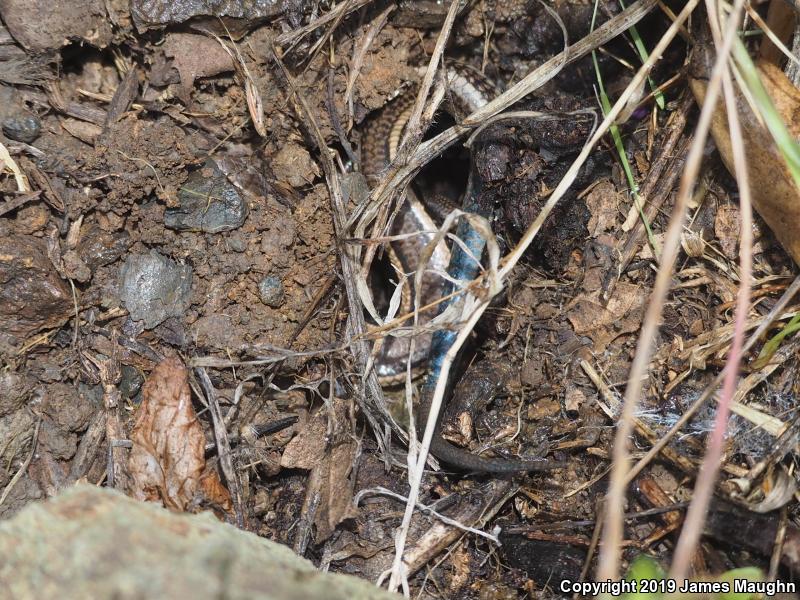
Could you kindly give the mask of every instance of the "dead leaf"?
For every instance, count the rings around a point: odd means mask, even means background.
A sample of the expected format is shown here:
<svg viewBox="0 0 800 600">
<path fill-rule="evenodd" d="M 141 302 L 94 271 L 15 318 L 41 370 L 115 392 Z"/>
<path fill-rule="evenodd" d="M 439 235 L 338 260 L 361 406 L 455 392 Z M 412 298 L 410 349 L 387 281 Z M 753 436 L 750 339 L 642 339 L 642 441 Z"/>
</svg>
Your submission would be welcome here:
<svg viewBox="0 0 800 600">
<path fill-rule="evenodd" d="M 161 501 L 168 508 L 184 511 L 189 507 L 209 502 L 227 511 L 231 510 L 230 496 L 215 470 L 207 469 L 205 457 L 205 435 L 192 405 L 187 369 L 178 358 L 172 357 L 164 360 L 154 368 L 143 387 L 143 399 L 136 422 L 130 435 L 132 446 L 128 466 L 133 481 L 130 492 L 133 497 L 147 501 Z"/>
<path fill-rule="evenodd" d="M 576 334 L 585 335 L 592 339 L 594 352 L 602 352 L 609 343 L 622 334 L 638 331 L 641 321 L 644 299 L 644 295 L 639 286 L 620 281 L 616 286 L 614 295 L 604 307 L 600 300 L 600 291 L 595 291 L 579 295 L 571 302 L 567 311 L 567 316 Z"/>
<path fill-rule="evenodd" d="M 72 136 L 90 145 L 94 145 L 97 138 L 103 131 L 101 127 L 92 123 L 70 118 L 63 118 L 60 125 Z"/>
<path fill-rule="evenodd" d="M 314 519 L 316 531 L 315 542 L 319 543 L 329 538 L 338 524 L 344 520 L 356 516 L 352 502 L 354 482 L 350 476 L 353 467 L 357 445 L 349 435 L 342 435 L 328 444 L 328 411 L 317 411 L 299 433 L 287 446 L 281 459 L 281 466 L 288 468 L 310 469 L 311 473 L 308 481 L 307 496 L 316 496 L 318 503 Z M 343 423 L 344 410 L 335 411 L 338 422 Z"/>
<path fill-rule="evenodd" d="M 300 430 L 297 435 L 287 444 L 282 455 L 280 463 L 282 467 L 310 470 L 324 457 L 326 445 L 327 423 L 324 412 L 318 410 Z"/>
<path fill-rule="evenodd" d="M 753 112 L 748 103 L 737 89 L 736 100 L 742 131 L 754 208 L 769 226 L 777 238 L 796 263 L 800 265 L 800 191 L 770 134 Z M 761 80 L 782 118 L 790 135 L 796 140 L 800 136 L 800 92 L 778 67 L 761 61 L 757 66 Z M 702 105 L 705 99 L 708 78 L 713 62 L 713 51 L 708 43 L 695 48 L 693 55 L 689 81 L 697 102 Z M 720 98 L 712 120 L 711 132 L 718 150 L 728 170 L 733 173 L 733 156 L 724 103 Z"/>
<path fill-rule="evenodd" d="M 589 231 L 590 236 L 596 236 L 603 232 L 611 230 L 615 228 L 621 202 L 621 195 L 609 180 L 603 180 L 596 184 L 585 198 L 585 203 L 591 214 L 587 227 Z"/>
</svg>

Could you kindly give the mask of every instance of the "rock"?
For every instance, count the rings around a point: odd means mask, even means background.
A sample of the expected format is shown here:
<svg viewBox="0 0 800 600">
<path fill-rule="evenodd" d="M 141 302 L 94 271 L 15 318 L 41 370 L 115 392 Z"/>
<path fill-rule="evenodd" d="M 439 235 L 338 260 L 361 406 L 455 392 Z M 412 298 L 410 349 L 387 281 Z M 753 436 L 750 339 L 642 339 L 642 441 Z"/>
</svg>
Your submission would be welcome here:
<svg viewBox="0 0 800 600">
<path fill-rule="evenodd" d="M 13 116 L 5 118 L 2 122 L 2 131 L 5 136 L 12 140 L 30 144 L 37 139 L 41 131 L 41 121 L 35 115 L 26 115 L 22 116 Z"/>
<path fill-rule="evenodd" d="M 203 231 L 209 233 L 216 233 L 237 229 L 243 225 L 249 210 L 244 199 L 235 186 L 229 182 L 227 178 L 212 161 L 208 161 L 202 168 L 192 173 L 177 195 L 181 205 L 177 208 L 168 208 L 164 215 L 164 223 L 167 228 L 183 231 Z"/>
<path fill-rule="evenodd" d="M 189 305 L 191 292 L 192 270 L 189 265 L 180 265 L 152 249 L 148 255 L 130 255 L 122 266 L 120 274 L 120 296 L 133 321 L 144 321 L 145 329 L 152 329 L 170 317 L 181 317 Z"/>
<path fill-rule="evenodd" d="M 178 24 L 188 20 L 200 17 L 213 17 L 212 21 L 219 23 L 220 18 L 229 19 L 239 19 L 255 25 L 267 18 L 275 17 L 281 13 L 281 3 L 276 0 L 240 0 L 236 2 L 221 2 L 209 0 L 131 0 L 130 7 L 135 25 L 141 31 L 149 27 L 171 24 Z"/>
<path fill-rule="evenodd" d="M 13 235 L 0 238 L 0 345 L 9 344 L 17 347 L 28 337 L 36 332 L 61 326 L 71 315 L 74 309 L 70 289 L 60 277 L 48 258 L 44 243 L 39 239 L 23 235 Z"/>
<path fill-rule="evenodd" d="M 151 504 L 134 501 L 117 492 L 92 486 L 76 486 L 45 502 L 30 504 L 10 520 L 0 523 L 0 587 L 6 597 L 18 599 L 57 598 L 65 599 L 104 598 L 136 599 L 189 598 L 196 600 L 211 600 L 219 598 L 246 598 L 254 600 L 367 600 L 391 600 L 400 598 L 352 576 L 318 572 L 310 562 L 297 556 L 288 548 L 221 522 L 209 513 L 196 515 L 178 514 Z"/>
<path fill-rule="evenodd" d="M 283 304 L 284 298 L 284 289 L 281 281 L 278 277 L 272 276 L 265 276 L 259 283 L 259 290 L 261 301 L 265 304 L 273 308 L 278 308 Z"/>
<path fill-rule="evenodd" d="M 121 370 L 121 376 L 120 381 L 117 386 L 123 398 L 128 399 L 134 398 L 141 388 L 144 381 L 144 377 L 135 367 L 128 365 L 122 365 Z"/>
</svg>

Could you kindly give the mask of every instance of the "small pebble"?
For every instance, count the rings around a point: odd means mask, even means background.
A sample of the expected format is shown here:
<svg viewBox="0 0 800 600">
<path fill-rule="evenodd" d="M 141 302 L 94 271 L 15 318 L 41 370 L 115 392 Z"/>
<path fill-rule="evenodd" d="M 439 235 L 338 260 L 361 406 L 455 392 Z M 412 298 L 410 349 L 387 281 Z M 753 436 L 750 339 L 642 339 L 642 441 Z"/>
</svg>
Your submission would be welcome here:
<svg viewBox="0 0 800 600">
<path fill-rule="evenodd" d="M 130 399 L 134 397 L 139 391 L 144 382 L 144 378 L 140 372 L 134 367 L 127 365 L 122 365 L 121 372 L 121 377 L 118 388 L 123 398 Z"/>
<path fill-rule="evenodd" d="M 239 253 L 244 252 L 247 248 L 247 242 L 242 235 L 234 234 L 228 238 L 227 242 L 228 246 L 233 252 L 237 252 Z"/>
<path fill-rule="evenodd" d="M 274 276 L 266 276 L 259 282 L 259 290 L 261 299 L 263 303 L 273 308 L 277 308 L 283 304 L 284 298 L 284 289 L 281 280 Z"/>
<path fill-rule="evenodd" d="M 31 115 L 15 116 L 5 118 L 2 122 L 2 130 L 4 135 L 10 139 L 16 141 L 30 144 L 38 138 L 41 132 L 41 122 L 38 117 Z"/>
<path fill-rule="evenodd" d="M 192 279 L 192 270 L 190 266 L 179 264 L 153 249 L 147 254 L 132 254 L 128 256 L 120 271 L 119 286 L 119 296 L 133 321 L 143 321 L 145 329 L 152 329 L 170 317 L 182 318 L 190 303 Z"/>
<path fill-rule="evenodd" d="M 209 233 L 217 233 L 237 229 L 243 225 L 248 215 L 248 205 L 235 186 L 230 183 L 225 175 L 213 161 L 207 161 L 203 167 L 193 172 L 178 193 L 179 207 L 166 209 L 164 215 L 164 223 L 167 228 L 179 231 L 201 231 Z"/>
</svg>

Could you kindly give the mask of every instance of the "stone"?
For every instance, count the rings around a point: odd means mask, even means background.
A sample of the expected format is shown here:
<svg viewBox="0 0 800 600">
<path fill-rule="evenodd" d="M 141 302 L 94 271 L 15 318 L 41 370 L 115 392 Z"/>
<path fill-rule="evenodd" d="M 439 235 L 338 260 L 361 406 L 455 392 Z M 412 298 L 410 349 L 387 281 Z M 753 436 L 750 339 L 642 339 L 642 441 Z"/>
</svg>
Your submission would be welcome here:
<svg viewBox="0 0 800 600">
<path fill-rule="evenodd" d="M 278 308 L 283 304 L 285 295 L 283 285 L 280 279 L 274 276 L 265 276 L 259 283 L 259 292 L 261 300 L 263 303 L 273 308 Z"/>
<path fill-rule="evenodd" d="M 201 231 L 209 233 L 217 233 L 237 229 L 243 225 L 248 214 L 247 203 L 239 191 L 220 170 L 213 161 L 207 161 L 201 169 L 193 172 L 178 193 L 179 207 L 165 209 L 164 224 L 168 228 L 180 231 Z"/>
<path fill-rule="evenodd" d="M 295 555 L 289 548 L 221 522 L 210 513 L 193 515 L 170 512 L 154 504 L 139 502 L 106 488 L 78 485 L 45 502 L 31 503 L 11 519 L 0 523 L 0 587 L 6 597 L 18 599 L 58 598 L 62 599 L 111 598 L 144 600 L 170 598 L 191 598 L 195 600 L 215 600 L 219 598 L 262 600 L 391 600 L 400 598 L 353 576 L 318 572 L 310 561 Z"/>
<path fill-rule="evenodd" d="M 169 258 L 162 255 L 154 249 L 147 254 L 139 255 L 131 255 L 127 258 L 120 271 L 120 286 L 119 295 L 133 321 L 143 321 L 146 329 L 152 329 L 170 317 L 182 317 L 190 302 L 192 278 L 192 268 L 188 265 L 181 265 Z"/>
</svg>

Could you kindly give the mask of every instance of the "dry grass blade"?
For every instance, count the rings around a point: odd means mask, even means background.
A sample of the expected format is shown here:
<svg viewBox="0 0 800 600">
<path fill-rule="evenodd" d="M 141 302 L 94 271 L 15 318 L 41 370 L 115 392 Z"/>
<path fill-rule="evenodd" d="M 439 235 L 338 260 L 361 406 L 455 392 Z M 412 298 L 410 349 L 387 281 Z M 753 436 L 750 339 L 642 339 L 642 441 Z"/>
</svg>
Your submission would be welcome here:
<svg viewBox="0 0 800 600">
<path fill-rule="evenodd" d="M 360 42 L 354 50 L 353 57 L 350 64 L 348 79 L 344 95 L 344 103 L 347 107 L 348 115 L 348 126 L 351 127 L 354 117 L 353 94 L 354 87 L 368 50 L 377 35 L 385 25 L 391 12 L 395 10 L 396 5 L 390 5 L 374 20 Z"/>
<path fill-rule="evenodd" d="M 266 137 L 267 133 L 264 118 L 263 104 L 260 94 L 253 78 L 241 53 L 234 42 L 232 51 L 220 37 L 211 32 L 206 33 L 214 38 L 230 56 L 244 80 L 245 92 L 248 109 L 254 128 L 260 137 Z M 223 26 L 227 32 L 227 26 L 222 22 Z M 229 31 L 228 36 L 232 39 Z"/>
<path fill-rule="evenodd" d="M 221 468 L 229 487 L 233 503 L 233 507 L 236 517 L 237 524 L 240 528 L 244 528 L 244 494 L 238 472 L 233 462 L 230 443 L 227 430 L 214 387 L 205 369 L 200 366 L 194 370 L 199 379 L 200 384 L 206 397 L 206 401 L 211 415 L 215 441 Z"/>
<path fill-rule="evenodd" d="M 305 36 L 318 28 L 323 26 L 332 21 L 339 19 L 356 10 L 372 2 L 374 0 L 352 0 L 349 2 L 344 2 L 339 4 L 327 13 L 310 23 L 306 25 L 280 35 L 275 40 L 274 44 L 279 47 L 283 47 L 286 43 L 294 45 Z"/>
<path fill-rule="evenodd" d="M 355 232 L 353 237 L 364 237 L 357 232 L 364 232 L 377 213 L 380 206 L 403 193 L 411 181 L 423 167 L 459 140 L 473 127 L 510 106 L 520 99 L 533 92 L 555 76 L 565 66 L 579 59 L 617 35 L 646 16 L 657 4 L 657 0 L 639 0 L 608 21 L 591 33 L 538 67 L 528 75 L 497 98 L 465 119 L 462 124 L 451 127 L 435 137 L 420 144 L 407 163 L 401 167 L 395 164 L 388 169 L 386 177 L 379 186 L 372 190 L 368 199 L 353 211 L 347 224 L 347 230 Z"/>
<path fill-rule="evenodd" d="M 330 195 L 337 247 L 345 290 L 350 309 L 347 324 L 348 335 L 351 349 L 363 378 L 364 394 L 356 396 L 363 413 L 369 422 L 380 448 L 386 453 L 388 442 L 381 432 L 388 436 L 389 432 L 383 427 L 386 423 L 402 439 L 406 438 L 405 432 L 394 419 L 387 409 L 381 386 L 373 369 L 367 369 L 370 362 L 370 349 L 365 339 L 366 327 L 362 305 L 356 283 L 358 279 L 358 262 L 351 247 L 346 242 L 346 220 L 347 210 L 343 199 L 340 179 L 332 159 L 332 152 L 327 146 L 314 115 L 302 94 L 297 93 L 295 82 L 279 55 L 277 47 L 273 46 L 273 57 L 288 83 L 289 97 L 318 148 Z"/>
<path fill-rule="evenodd" d="M 10 169 L 14 176 L 18 191 L 23 193 L 27 193 L 31 191 L 31 189 L 26 176 L 22 172 L 17 164 L 11 156 L 4 144 L 0 143 L 0 172 L 6 168 Z"/>
<path fill-rule="evenodd" d="M 726 38 L 719 52 L 708 88 L 708 103 L 702 108 L 693 143 L 688 156 L 665 239 L 661 263 L 648 305 L 625 392 L 624 406 L 614 443 L 613 464 L 607 502 L 603 548 L 601 552 L 597 575 L 599 579 L 615 579 L 618 573 L 623 527 L 622 508 L 624 504 L 628 465 L 628 443 L 633 427 L 633 418 L 652 353 L 652 341 L 655 336 L 680 246 L 680 238 L 688 202 L 696 181 L 708 132 L 722 81 L 722 71 L 733 41 L 734 30 L 726 31 Z M 693 10 L 698 3 L 686 4 L 681 16 L 689 9 Z"/>
<path fill-rule="evenodd" d="M 744 326 L 749 308 L 751 271 L 752 267 L 752 219 L 748 170 L 731 75 L 726 62 L 721 72 L 737 181 L 740 194 L 741 219 L 740 258 L 740 283 L 735 314 L 735 333 L 725 369 L 722 394 L 717 411 L 713 430 L 709 438 L 706 454 L 698 476 L 692 502 L 686 516 L 682 532 L 676 547 L 670 575 L 678 580 L 683 580 L 689 569 L 689 563 L 698 543 L 718 472 L 730 408 L 736 384 L 744 334 Z M 722 41 L 718 23 L 713 19 L 709 19 L 715 39 L 720 46 L 720 55 L 725 56 L 725 42 L 732 44 L 745 0 L 737 0 L 726 24 L 726 40 Z M 712 14 L 715 4 L 707 0 L 707 11 Z"/>
<path fill-rule="evenodd" d="M 397 151 L 397 159 L 401 164 L 419 144 L 430 123 L 422 121 L 423 108 L 430 91 L 437 68 L 440 62 L 457 14 L 460 0 L 452 0 L 444 23 L 438 37 L 427 68 L 421 82 L 416 100 Z M 432 119 L 433 115 L 431 113 L 428 118 Z"/>
</svg>

